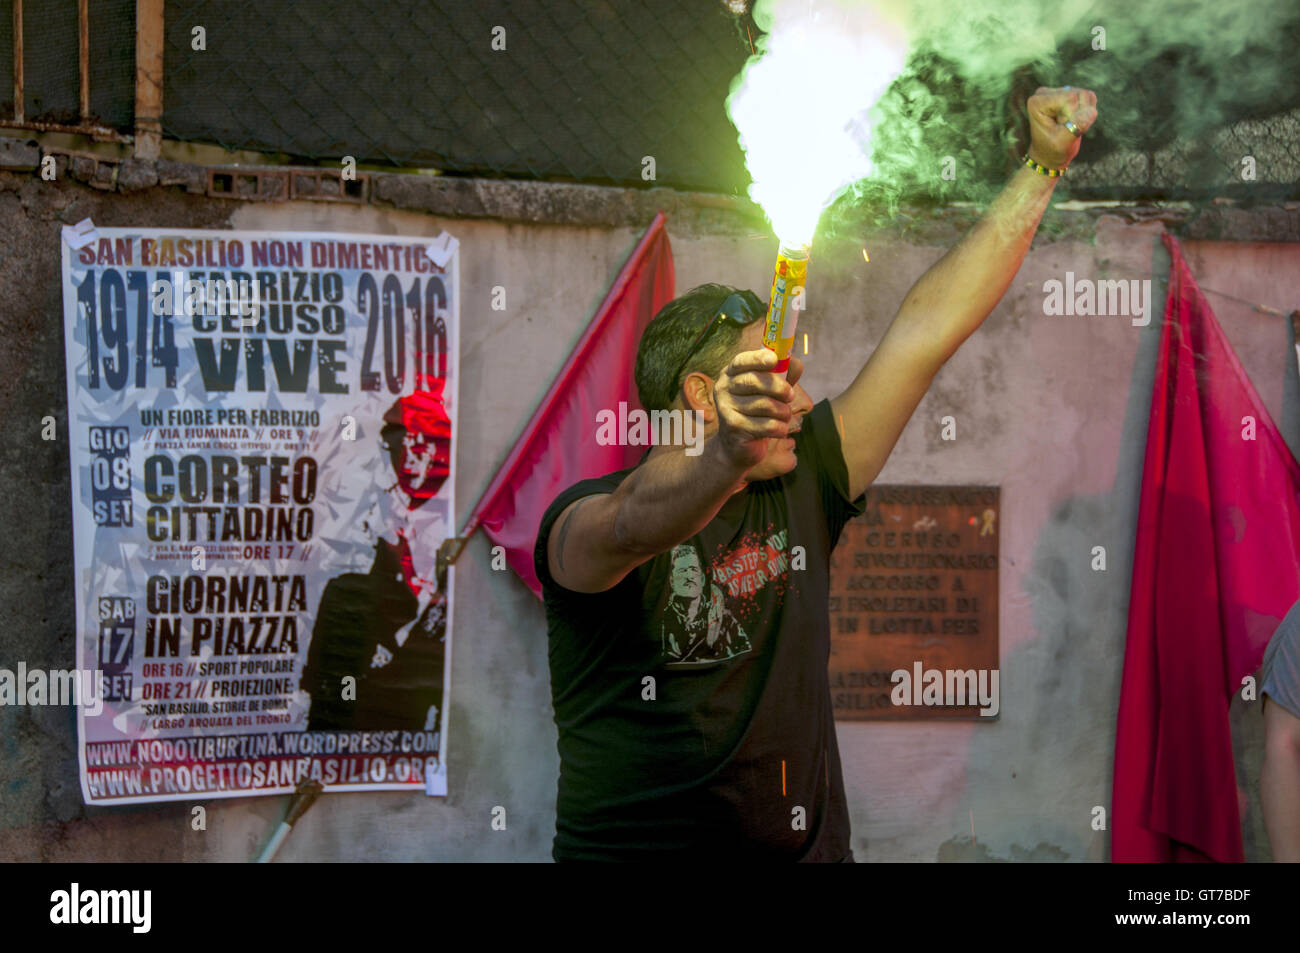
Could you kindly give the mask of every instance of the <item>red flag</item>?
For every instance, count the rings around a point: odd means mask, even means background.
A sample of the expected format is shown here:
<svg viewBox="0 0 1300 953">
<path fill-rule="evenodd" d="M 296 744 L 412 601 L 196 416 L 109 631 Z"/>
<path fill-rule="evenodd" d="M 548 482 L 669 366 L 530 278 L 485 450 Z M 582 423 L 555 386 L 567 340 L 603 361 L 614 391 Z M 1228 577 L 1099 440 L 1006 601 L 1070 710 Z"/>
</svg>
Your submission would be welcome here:
<svg viewBox="0 0 1300 953">
<path fill-rule="evenodd" d="M 1300 592 L 1300 468 L 1265 409 L 1189 271 L 1175 239 L 1165 235 L 1172 265 L 1151 407 L 1137 529 L 1125 659 L 1117 724 L 1112 807 L 1112 859 L 1116 861 L 1240 861 L 1244 860 L 1228 711 L 1231 697 L 1259 664 L 1266 644 Z"/>
<path fill-rule="evenodd" d="M 461 536 L 469 537 L 480 525 L 493 542 L 504 547 L 508 564 L 540 598 L 541 591 L 532 563 L 533 548 L 543 513 L 557 494 L 574 483 L 636 464 L 645 448 L 633 446 L 600 446 L 595 439 L 597 413 L 605 408 L 617 413 L 620 401 L 626 402 L 629 413 L 640 406 L 632 374 L 641 333 L 656 313 L 674 297 L 674 270 L 663 212 L 659 212 L 624 266 L 596 314 L 513 449 L 476 506 Z"/>
</svg>

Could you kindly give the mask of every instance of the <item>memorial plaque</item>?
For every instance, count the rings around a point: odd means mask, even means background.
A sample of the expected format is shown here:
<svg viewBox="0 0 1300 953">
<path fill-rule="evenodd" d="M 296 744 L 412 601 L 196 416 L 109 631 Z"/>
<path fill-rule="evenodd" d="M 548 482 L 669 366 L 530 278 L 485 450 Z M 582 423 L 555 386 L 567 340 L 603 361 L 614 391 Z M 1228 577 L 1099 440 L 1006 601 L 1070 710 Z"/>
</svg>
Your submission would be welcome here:
<svg viewBox="0 0 1300 953">
<path fill-rule="evenodd" d="M 1000 491 L 998 487 L 879 485 L 869 488 L 865 513 L 846 525 L 831 559 L 829 612 L 831 629 L 830 691 L 837 720 L 973 719 L 993 722 L 999 709 L 998 579 Z"/>
</svg>

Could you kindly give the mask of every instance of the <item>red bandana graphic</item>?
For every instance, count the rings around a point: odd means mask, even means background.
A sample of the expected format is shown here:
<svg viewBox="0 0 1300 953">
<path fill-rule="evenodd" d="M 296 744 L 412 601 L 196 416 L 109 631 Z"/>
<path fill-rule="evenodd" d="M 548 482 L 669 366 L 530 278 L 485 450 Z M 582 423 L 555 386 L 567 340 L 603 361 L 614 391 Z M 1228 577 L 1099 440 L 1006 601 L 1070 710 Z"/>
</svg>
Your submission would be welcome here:
<svg viewBox="0 0 1300 953">
<path fill-rule="evenodd" d="M 388 446 L 400 486 L 410 500 L 409 506 L 414 510 L 434 497 L 449 475 L 450 466 L 451 425 L 442 400 L 443 380 L 435 377 L 427 380 L 428 390 L 417 391 L 398 400 L 383 417 L 385 425 L 380 433 Z"/>
</svg>

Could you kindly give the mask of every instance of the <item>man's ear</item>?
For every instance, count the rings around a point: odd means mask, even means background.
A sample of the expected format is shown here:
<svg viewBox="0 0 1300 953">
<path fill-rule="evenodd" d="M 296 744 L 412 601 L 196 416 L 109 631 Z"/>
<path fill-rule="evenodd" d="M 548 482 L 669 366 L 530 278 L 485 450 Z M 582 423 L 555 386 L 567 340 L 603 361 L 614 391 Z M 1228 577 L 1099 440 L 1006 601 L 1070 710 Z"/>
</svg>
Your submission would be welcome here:
<svg viewBox="0 0 1300 953">
<path fill-rule="evenodd" d="M 701 372 L 691 372 L 683 383 L 683 390 L 685 397 L 685 411 L 697 411 L 701 413 L 705 422 L 711 422 L 715 419 L 716 411 L 713 398 L 713 381 Z"/>
</svg>

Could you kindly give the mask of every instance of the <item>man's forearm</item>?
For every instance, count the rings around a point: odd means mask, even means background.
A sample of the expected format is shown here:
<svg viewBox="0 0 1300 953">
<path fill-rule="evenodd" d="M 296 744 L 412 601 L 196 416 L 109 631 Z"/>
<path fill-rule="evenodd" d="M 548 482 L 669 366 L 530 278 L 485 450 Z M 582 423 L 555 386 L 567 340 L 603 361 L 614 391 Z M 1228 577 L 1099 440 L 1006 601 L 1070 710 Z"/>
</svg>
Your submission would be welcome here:
<svg viewBox="0 0 1300 953">
<path fill-rule="evenodd" d="M 941 364 L 975 331 L 1001 299 L 1021 265 L 1058 179 L 1022 167 L 963 239 L 921 277 L 906 296 L 894 323 L 907 337 L 935 350 Z"/>
<path fill-rule="evenodd" d="M 737 490 L 743 488 L 746 470 L 725 459 L 717 439 L 711 437 L 705 444 L 703 453 L 691 457 L 681 449 L 653 455 L 624 481 L 614 495 L 619 498 L 613 535 L 628 552 L 649 556 L 666 551 L 694 535 L 710 522 L 726 501 Z"/>
<path fill-rule="evenodd" d="M 1274 860 L 1280 862 L 1300 862 L 1300 748 L 1292 734 L 1284 730 L 1280 723 L 1284 718 L 1294 723 L 1294 717 L 1271 711 L 1273 703 L 1265 708 L 1266 730 L 1265 752 L 1260 779 L 1260 795 L 1266 828 Z"/>
</svg>

